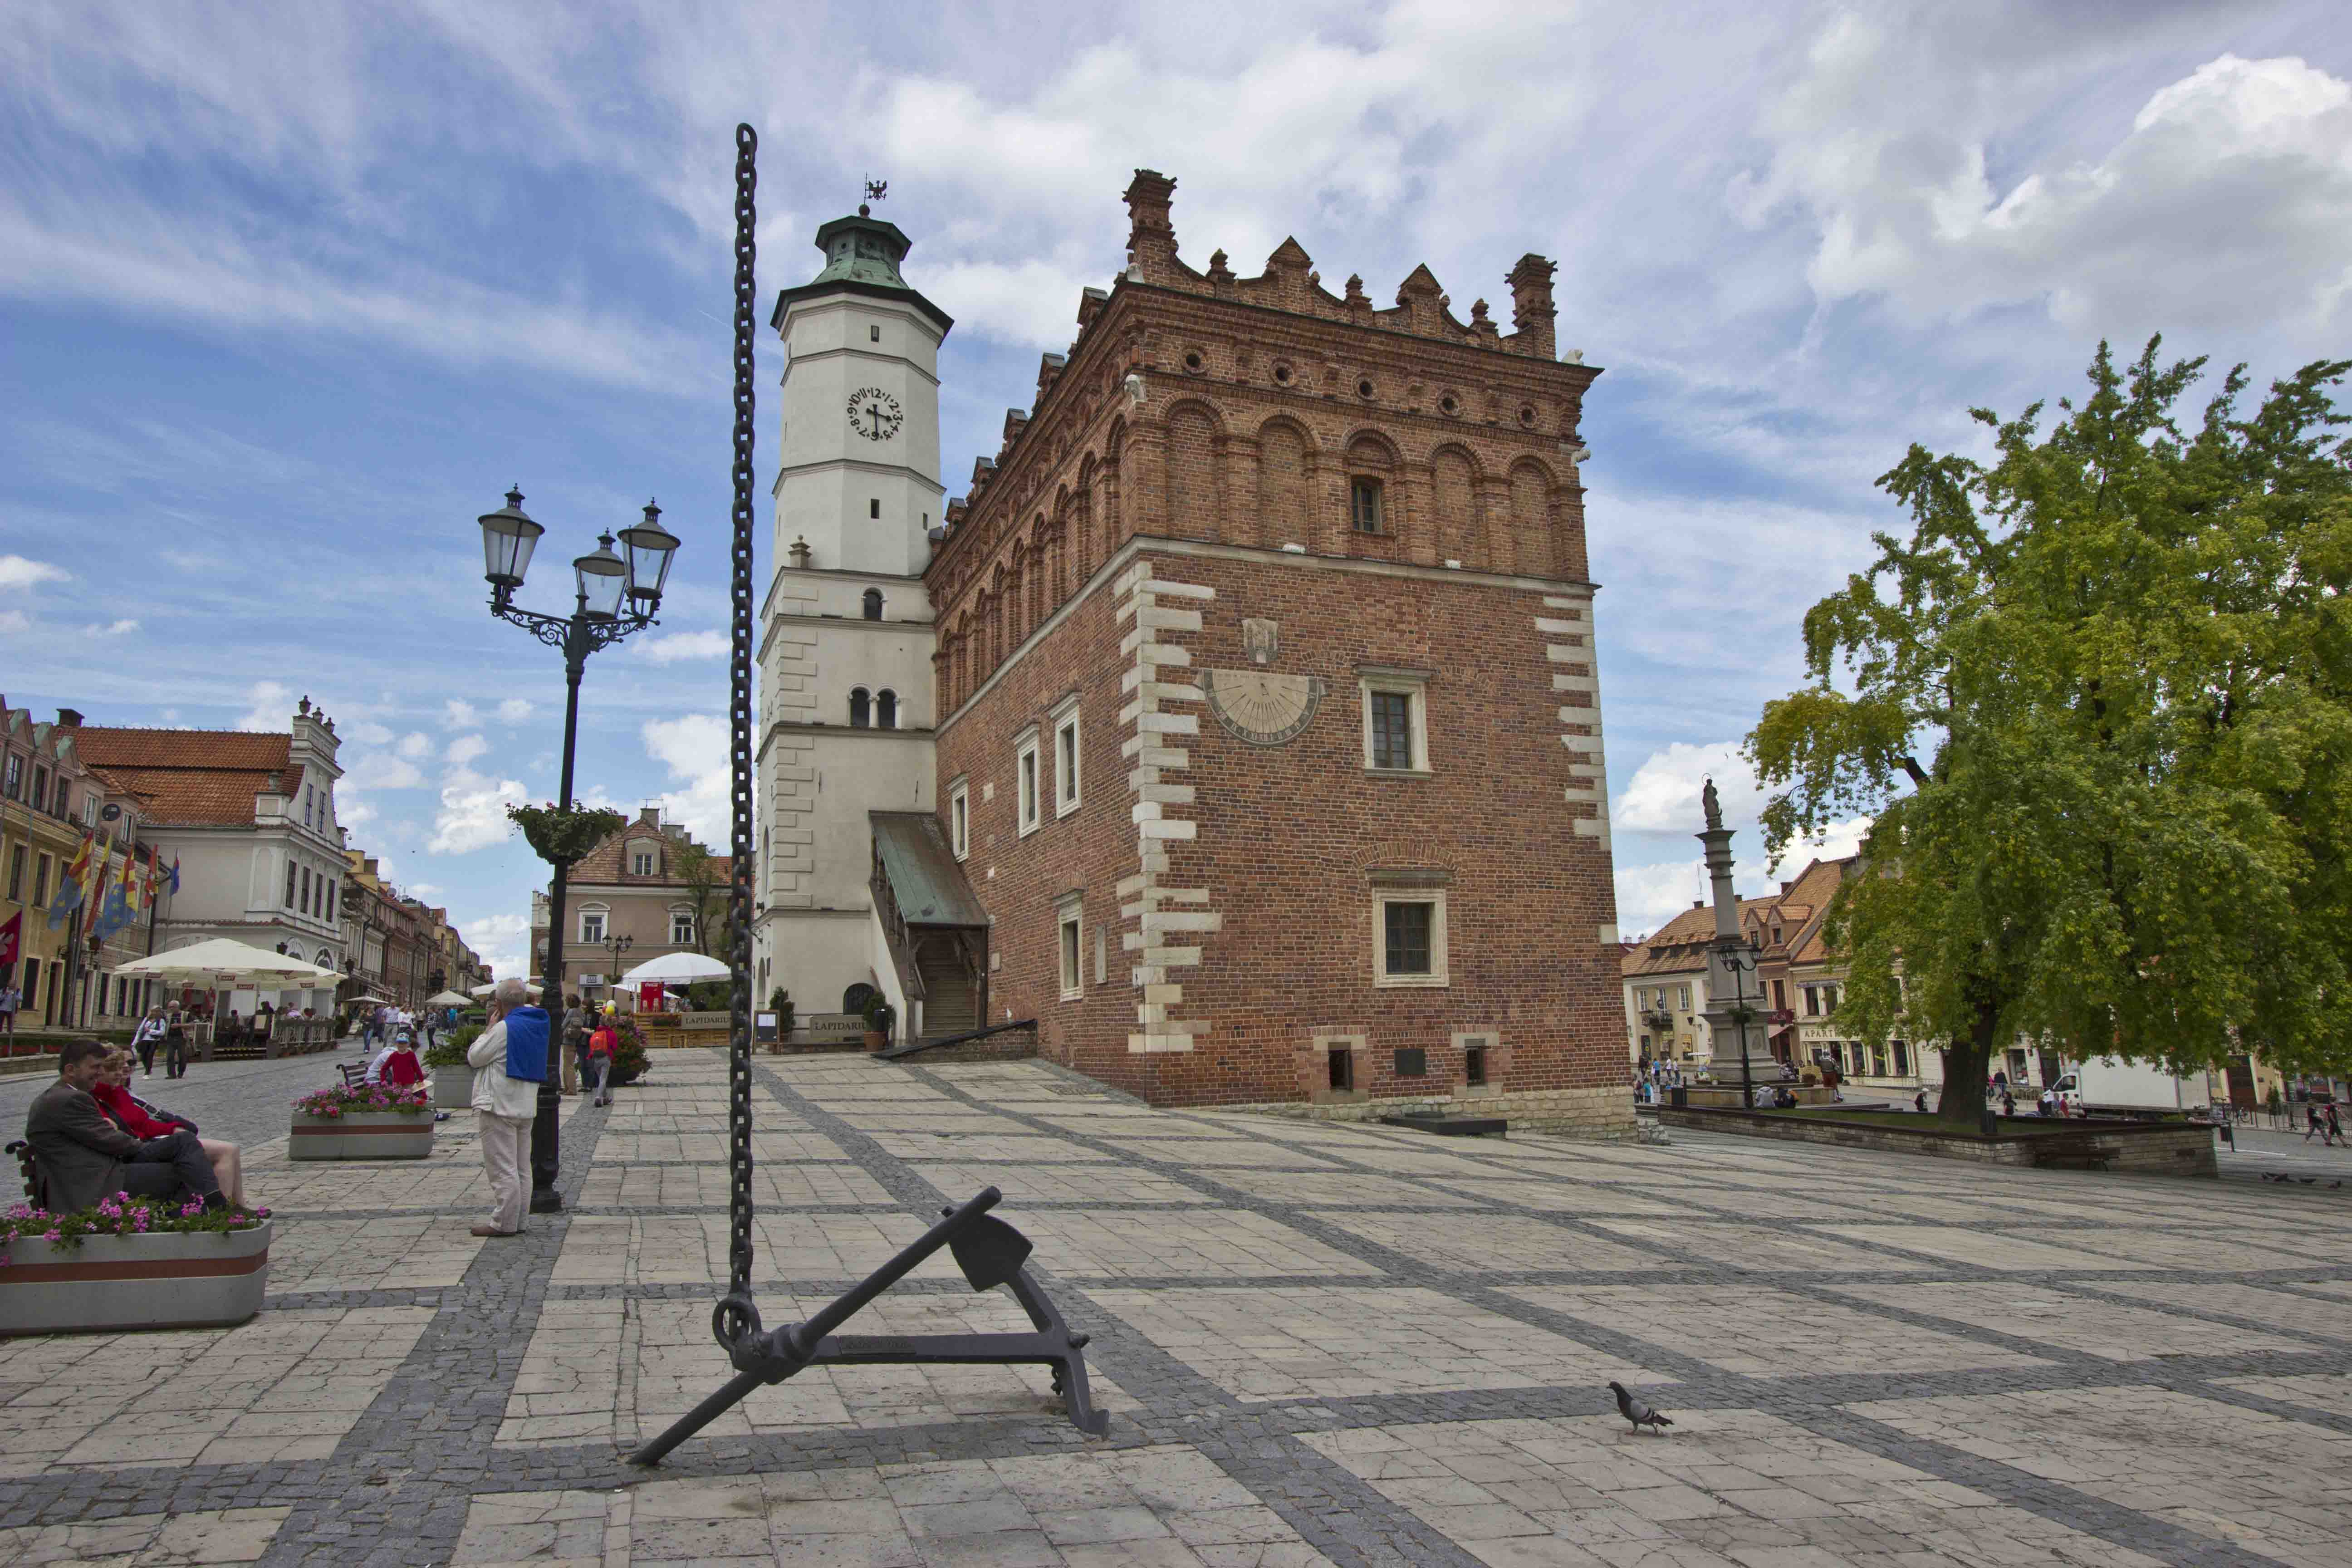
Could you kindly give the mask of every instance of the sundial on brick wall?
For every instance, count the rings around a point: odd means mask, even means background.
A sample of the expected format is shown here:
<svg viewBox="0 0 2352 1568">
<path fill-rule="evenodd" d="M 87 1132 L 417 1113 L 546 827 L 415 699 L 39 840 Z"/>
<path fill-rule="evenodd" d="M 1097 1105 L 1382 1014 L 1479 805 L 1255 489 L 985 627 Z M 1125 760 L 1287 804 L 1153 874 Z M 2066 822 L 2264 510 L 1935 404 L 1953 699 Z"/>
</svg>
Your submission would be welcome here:
<svg viewBox="0 0 2352 1568">
<path fill-rule="evenodd" d="M 1277 648 L 1276 625 L 1271 620 L 1249 619 L 1243 622 L 1244 647 L 1258 668 L 1244 670 L 1203 669 L 1202 689 L 1210 711 L 1226 731 L 1252 745 L 1276 746 L 1289 742 L 1312 721 L 1324 693 L 1324 681 L 1314 676 L 1277 673 L 1267 668 Z"/>
</svg>

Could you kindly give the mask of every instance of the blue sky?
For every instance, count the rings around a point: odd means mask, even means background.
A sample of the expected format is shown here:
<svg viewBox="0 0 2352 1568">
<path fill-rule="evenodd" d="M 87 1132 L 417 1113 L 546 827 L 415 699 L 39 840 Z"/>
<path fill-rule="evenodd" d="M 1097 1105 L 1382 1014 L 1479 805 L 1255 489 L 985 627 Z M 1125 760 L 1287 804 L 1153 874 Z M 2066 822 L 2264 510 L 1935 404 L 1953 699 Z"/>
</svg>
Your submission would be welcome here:
<svg viewBox="0 0 2352 1568">
<path fill-rule="evenodd" d="M 723 647 L 732 124 L 761 127 L 761 296 L 814 271 L 814 227 L 854 205 L 864 176 L 890 180 L 887 214 L 915 239 L 908 277 L 959 320 L 943 361 L 944 465 L 951 494 L 1073 327 L 1079 289 L 1109 282 L 1126 230 L 1118 194 L 1139 164 L 1176 175 L 1179 241 L 1196 263 L 1221 246 L 1243 271 L 1295 234 L 1328 279 L 1360 272 L 1377 299 L 1425 260 L 1457 301 L 1508 300 L 1502 271 L 1530 248 L 1559 259 L 1559 338 L 1604 368 L 1583 421 L 1623 927 L 1645 931 L 1695 894 L 1697 781 L 1712 770 L 1744 825 L 1759 804 L 1729 753 L 1765 700 L 1797 682 L 1802 611 L 1868 559 L 1868 532 L 1899 521 L 1870 484 L 1911 442 L 1972 446 L 1964 409 L 2068 393 L 2100 336 L 2250 363 L 2260 378 L 2346 349 L 2352 252 L 2352 24 L 2339 5 L 1678 5 L 925 6 L 19 4 L 0 37 L 0 688 L 15 704 L 79 706 L 99 722 L 276 726 L 305 693 L 339 718 L 353 836 L 511 971 L 538 867 L 502 822 L 504 799 L 551 797 L 563 686 L 554 655 L 485 613 L 476 517 L 517 481 L 549 533 L 527 599 L 552 608 L 563 563 L 657 495 L 683 545 L 661 632 L 592 662 L 582 720 L 582 788 L 624 806 L 659 800 L 713 841 L 724 837 Z M 773 460 L 775 348 L 762 331 L 761 464 Z M 1745 886 L 1763 878 L 1752 826 L 1738 838 Z"/>
</svg>

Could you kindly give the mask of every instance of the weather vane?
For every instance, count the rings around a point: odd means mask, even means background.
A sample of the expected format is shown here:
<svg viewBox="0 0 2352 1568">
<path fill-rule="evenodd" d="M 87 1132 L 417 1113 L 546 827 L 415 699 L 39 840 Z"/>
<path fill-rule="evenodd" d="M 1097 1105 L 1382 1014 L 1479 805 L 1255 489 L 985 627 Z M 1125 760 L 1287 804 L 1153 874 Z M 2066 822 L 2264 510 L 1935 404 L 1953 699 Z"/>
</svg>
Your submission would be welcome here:
<svg viewBox="0 0 2352 1568">
<path fill-rule="evenodd" d="M 865 182 L 865 191 L 866 199 L 870 202 L 882 200 L 887 196 L 887 182 L 869 179 Z"/>
</svg>

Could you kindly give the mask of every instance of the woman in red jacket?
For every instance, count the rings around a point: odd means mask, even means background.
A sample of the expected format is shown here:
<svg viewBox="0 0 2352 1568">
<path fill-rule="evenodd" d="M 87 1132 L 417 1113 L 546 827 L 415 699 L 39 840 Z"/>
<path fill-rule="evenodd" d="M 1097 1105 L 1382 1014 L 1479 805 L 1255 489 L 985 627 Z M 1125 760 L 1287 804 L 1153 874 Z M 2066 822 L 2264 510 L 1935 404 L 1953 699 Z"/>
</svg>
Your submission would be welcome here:
<svg viewBox="0 0 2352 1568">
<path fill-rule="evenodd" d="M 182 1119 L 162 1120 L 152 1112 L 127 1089 L 134 1059 L 130 1048 L 118 1047 L 106 1059 L 99 1079 L 90 1091 L 103 1112 L 131 1136 L 142 1139 L 166 1137 L 184 1126 L 193 1130 L 194 1124 Z M 199 1142 L 212 1165 L 222 1194 L 233 1207 L 247 1207 L 242 1184 L 241 1150 L 237 1144 L 199 1136 Z"/>
</svg>

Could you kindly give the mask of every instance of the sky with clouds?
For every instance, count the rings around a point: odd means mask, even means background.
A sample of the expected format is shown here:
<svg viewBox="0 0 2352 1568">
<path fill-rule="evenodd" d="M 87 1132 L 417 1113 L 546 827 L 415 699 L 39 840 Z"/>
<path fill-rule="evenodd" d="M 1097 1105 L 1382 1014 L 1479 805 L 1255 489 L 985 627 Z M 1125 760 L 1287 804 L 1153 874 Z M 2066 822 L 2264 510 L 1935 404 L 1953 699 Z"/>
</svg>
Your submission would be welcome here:
<svg viewBox="0 0 2352 1568">
<path fill-rule="evenodd" d="M 581 793 L 626 807 L 657 801 L 714 843 L 721 839 L 732 124 L 761 129 L 761 296 L 814 274 L 813 229 L 887 177 L 889 216 L 915 239 L 908 277 L 958 320 L 943 357 L 943 458 L 951 493 L 1033 387 L 1037 352 L 1067 345 L 1080 288 L 1111 281 L 1126 231 L 1118 194 L 1137 165 L 1175 175 L 1178 237 L 1195 263 L 1221 246 L 1242 271 L 1295 234 L 1328 278 L 1359 271 L 1378 300 L 1423 260 L 1456 299 L 1508 300 L 1502 271 L 1531 248 L 1559 259 L 1559 340 L 1604 369 L 1583 419 L 1622 927 L 1646 931 L 1696 895 L 1698 781 L 1718 778 L 1748 888 L 1762 885 L 1755 793 L 1735 752 L 1762 702 L 1800 679 L 1798 622 L 1897 519 L 1871 484 L 1913 441 L 1971 448 L 1965 412 L 2071 392 L 2100 337 L 2247 362 L 2262 379 L 2346 349 L 2352 263 L 2352 15 L 2335 4 L 1500 5 L 879 5 L 16 3 L 0 39 L 0 381 L 16 413 L 0 428 L 0 688 L 15 704 L 79 706 L 99 722 L 280 727 L 298 696 L 322 702 L 344 734 L 343 820 L 402 885 L 442 904 L 503 972 L 519 967 L 533 862 L 502 819 L 506 801 L 552 797 L 564 689 L 555 654 L 486 615 L 476 518 L 518 481 L 548 534 L 525 602 L 555 609 L 562 563 L 656 496 L 684 542 L 660 631 L 592 660 L 582 712 Z M 758 434 L 763 467 L 776 449 L 772 393 Z M 782 358 L 763 331 L 762 393 Z"/>
</svg>

